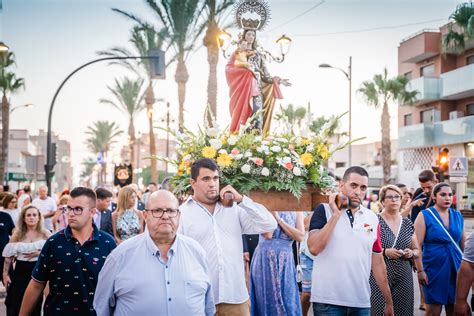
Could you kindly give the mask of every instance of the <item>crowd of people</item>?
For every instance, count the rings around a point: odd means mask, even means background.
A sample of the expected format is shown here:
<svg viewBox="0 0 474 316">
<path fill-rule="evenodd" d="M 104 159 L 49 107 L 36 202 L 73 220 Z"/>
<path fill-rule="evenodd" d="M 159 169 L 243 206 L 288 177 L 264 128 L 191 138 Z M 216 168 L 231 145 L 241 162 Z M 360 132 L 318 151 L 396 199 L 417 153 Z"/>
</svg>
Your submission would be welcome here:
<svg viewBox="0 0 474 316">
<path fill-rule="evenodd" d="M 474 259 L 474 237 L 465 238 L 462 214 L 453 206 L 453 190 L 446 182 L 438 183 L 433 172 L 426 170 L 419 174 L 420 189 L 413 192 L 403 184 L 387 185 L 379 189 L 376 198 L 367 197 L 369 174 L 360 166 L 349 167 L 338 181 L 337 190 L 329 194 L 329 201 L 307 212 L 271 211 L 230 186 L 220 187 L 219 170 L 214 160 L 203 158 L 191 165 L 192 194 L 185 199 L 178 199 L 170 190 L 169 183 L 163 188 L 151 182 L 144 193 L 134 184 L 117 189 L 77 187 L 50 198 L 47 187 L 40 186 L 35 197 L 29 185 L 14 193 L 0 192 L 0 249 L 2 253 L 3 274 L 2 281 L 7 291 L 5 303 L 8 315 L 155 315 L 307 315 L 311 306 L 315 315 L 413 315 L 416 308 L 424 309 L 427 315 L 441 315 L 444 306 L 446 315 L 471 315 L 468 298 L 473 281 Z M 415 291 L 421 291 L 421 306 L 414 306 Z M 419 287 L 413 283 L 416 274 Z"/>
</svg>

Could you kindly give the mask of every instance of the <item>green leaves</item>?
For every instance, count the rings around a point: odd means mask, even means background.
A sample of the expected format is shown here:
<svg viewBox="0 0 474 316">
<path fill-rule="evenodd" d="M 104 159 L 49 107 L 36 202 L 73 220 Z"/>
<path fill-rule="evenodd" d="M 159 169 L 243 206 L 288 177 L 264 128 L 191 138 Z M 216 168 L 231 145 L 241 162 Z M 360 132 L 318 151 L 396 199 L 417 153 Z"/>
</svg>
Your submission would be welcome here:
<svg viewBox="0 0 474 316">
<path fill-rule="evenodd" d="M 449 31 L 443 36 L 442 41 L 442 49 L 444 54 L 448 53 L 452 53 L 461 54 L 465 49 L 465 44 L 466 40 L 474 38 L 474 3 L 470 2 L 464 2 L 466 3 L 459 4 L 454 12 L 450 15 L 450 19 L 454 25 L 450 25 Z"/>
</svg>

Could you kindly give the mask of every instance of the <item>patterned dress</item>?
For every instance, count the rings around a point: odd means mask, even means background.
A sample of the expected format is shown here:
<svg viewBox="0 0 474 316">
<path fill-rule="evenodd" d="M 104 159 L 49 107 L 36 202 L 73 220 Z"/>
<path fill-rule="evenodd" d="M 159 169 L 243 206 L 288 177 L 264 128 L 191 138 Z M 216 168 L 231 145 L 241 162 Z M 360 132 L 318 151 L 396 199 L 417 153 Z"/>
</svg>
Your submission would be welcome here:
<svg viewBox="0 0 474 316">
<path fill-rule="evenodd" d="M 273 234 L 272 239 L 268 240 L 260 236 L 259 243 L 255 251 L 251 265 L 250 286 L 251 316 L 294 316 L 301 315 L 301 307 L 294 260 L 292 246 L 293 241 L 278 225 Z M 296 216 L 295 212 L 280 212 L 279 215 L 284 222 L 294 227 L 296 226 Z"/>
<path fill-rule="evenodd" d="M 393 259 L 386 257 L 384 259 L 386 264 L 389 286 L 391 290 L 395 315 L 399 316 L 413 315 L 414 309 L 414 290 L 412 268 L 410 262 L 404 259 Z M 380 215 L 378 215 L 379 219 L 380 227 L 381 240 L 383 248 L 391 248 L 402 249 L 411 248 L 412 239 L 414 232 L 414 228 L 410 219 L 406 217 L 403 218 L 395 247 L 393 247 L 396 237 L 388 225 Z M 372 274 L 370 278 L 371 294 L 371 315 L 379 316 L 384 314 L 385 300 Z"/>
<path fill-rule="evenodd" d="M 140 220 L 134 209 L 127 209 L 121 216 L 117 218 L 116 227 L 117 233 L 122 241 L 126 240 L 139 234 L 140 232 Z"/>
</svg>

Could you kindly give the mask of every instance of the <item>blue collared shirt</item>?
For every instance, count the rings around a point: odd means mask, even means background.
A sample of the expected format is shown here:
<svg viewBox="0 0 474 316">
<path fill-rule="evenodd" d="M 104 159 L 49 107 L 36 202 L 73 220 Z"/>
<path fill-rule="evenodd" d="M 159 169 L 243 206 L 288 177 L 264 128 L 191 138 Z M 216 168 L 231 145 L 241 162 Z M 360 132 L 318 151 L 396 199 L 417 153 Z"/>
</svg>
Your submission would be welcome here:
<svg viewBox="0 0 474 316">
<path fill-rule="evenodd" d="M 111 236 L 98 230 L 93 223 L 93 232 L 90 238 L 81 245 L 73 236 L 69 226 L 50 237 L 43 247 L 32 274 L 33 279 L 42 283 L 49 282 L 49 294 L 44 305 L 44 315 L 64 315 L 69 314 L 96 315 L 92 304 L 99 273 L 108 255 L 116 246 L 115 242 Z"/>
<path fill-rule="evenodd" d="M 215 309 L 205 252 L 197 242 L 187 237 L 178 234 L 167 254 L 168 262 L 163 262 L 158 248 L 151 238 L 148 231 L 123 242 L 107 259 L 103 269 L 100 274 L 93 306 L 99 316 L 119 315 L 172 315 L 176 316 L 189 315 L 214 315 Z"/>
</svg>

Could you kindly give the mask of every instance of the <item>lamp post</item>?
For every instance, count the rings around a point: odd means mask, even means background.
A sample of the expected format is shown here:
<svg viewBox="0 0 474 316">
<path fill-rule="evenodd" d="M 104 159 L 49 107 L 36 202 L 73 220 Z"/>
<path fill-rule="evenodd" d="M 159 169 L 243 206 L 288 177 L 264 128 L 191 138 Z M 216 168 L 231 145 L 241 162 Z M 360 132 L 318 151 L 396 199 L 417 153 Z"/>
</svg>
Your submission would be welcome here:
<svg viewBox="0 0 474 316">
<path fill-rule="evenodd" d="M 7 46 L 4 42 L 0 42 L 0 53 L 8 52 L 9 50 L 9 46 Z"/>
<path fill-rule="evenodd" d="M 27 108 L 32 107 L 30 108 L 34 107 L 34 104 L 29 103 L 27 104 L 15 106 L 10 108 L 10 114 L 14 112 L 16 110 L 22 108 Z"/>
<path fill-rule="evenodd" d="M 346 71 L 340 68 L 331 66 L 331 65 L 324 63 L 319 65 L 320 68 L 331 68 L 336 69 L 340 71 L 345 75 L 348 80 L 349 84 L 349 167 L 352 166 L 352 146 L 351 142 L 352 138 L 352 58 L 350 55 L 349 59 L 349 63 L 348 70 Z"/>
<path fill-rule="evenodd" d="M 113 57 L 105 57 L 96 59 L 86 63 L 77 68 L 68 75 L 61 83 L 55 93 L 50 106 L 48 118 L 47 143 L 46 155 L 45 176 L 49 194 L 52 195 L 51 184 L 51 180 L 54 174 L 53 170 L 55 163 L 54 163 L 52 143 L 52 134 L 51 130 L 52 124 L 52 114 L 55 102 L 58 95 L 61 90 L 67 81 L 75 74 L 82 69 L 88 66 L 98 62 L 110 60 L 142 59 L 154 59 L 160 61 L 160 56 L 156 55 L 154 56 L 135 56 Z"/>
<path fill-rule="evenodd" d="M 161 119 L 162 124 L 163 123 L 166 121 L 167 130 L 166 139 L 166 158 L 169 159 L 169 129 L 170 123 L 174 123 L 175 121 L 174 119 L 170 119 L 170 103 L 168 102 L 166 102 L 167 111 L 166 114 L 166 119 Z M 166 160 L 165 167 L 165 173 L 167 177 L 168 171 L 168 163 Z"/>
</svg>

